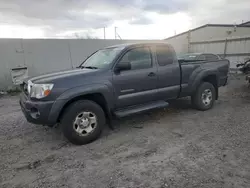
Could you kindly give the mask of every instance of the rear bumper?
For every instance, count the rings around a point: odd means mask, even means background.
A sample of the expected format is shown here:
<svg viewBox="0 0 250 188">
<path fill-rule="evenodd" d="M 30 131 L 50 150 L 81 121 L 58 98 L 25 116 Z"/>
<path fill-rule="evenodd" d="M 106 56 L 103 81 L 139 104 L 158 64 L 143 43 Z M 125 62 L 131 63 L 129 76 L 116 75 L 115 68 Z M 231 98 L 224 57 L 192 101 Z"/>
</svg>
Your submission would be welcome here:
<svg viewBox="0 0 250 188">
<path fill-rule="evenodd" d="M 36 124 L 43 124 L 52 125 L 56 123 L 56 119 L 49 119 L 51 109 L 54 103 L 54 101 L 32 101 L 23 93 L 21 93 L 19 102 L 23 113 L 25 116 L 28 122 L 30 122 Z"/>
<path fill-rule="evenodd" d="M 221 78 L 220 77 L 219 83 L 219 87 L 224 86 L 226 86 L 227 85 L 229 81 L 228 76 L 226 76 Z"/>
<path fill-rule="evenodd" d="M 225 86 L 229 84 L 229 80 L 228 77 L 227 77 L 225 82 L 223 86 Z"/>
</svg>

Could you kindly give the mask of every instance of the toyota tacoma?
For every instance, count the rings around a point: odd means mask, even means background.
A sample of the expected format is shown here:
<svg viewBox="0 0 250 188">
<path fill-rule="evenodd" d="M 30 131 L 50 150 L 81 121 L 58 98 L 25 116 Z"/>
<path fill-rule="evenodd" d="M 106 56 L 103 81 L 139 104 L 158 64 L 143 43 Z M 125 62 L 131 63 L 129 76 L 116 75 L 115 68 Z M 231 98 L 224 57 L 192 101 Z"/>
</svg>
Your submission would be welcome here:
<svg viewBox="0 0 250 188">
<path fill-rule="evenodd" d="M 183 58 L 178 60 L 175 52 L 172 46 L 163 42 L 156 43 L 147 43 L 125 44 L 108 47 L 98 50 L 91 55 L 79 66 L 75 69 L 42 75 L 26 79 L 21 85 L 22 92 L 20 96 L 20 106 L 27 120 L 32 123 L 52 126 L 59 123 L 66 138 L 71 142 L 78 145 L 86 144 L 93 141 L 99 137 L 102 131 L 103 127 L 106 123 L 112 127 L 112 118 L 117 117 L 119 118 L 133 114 L 157 108 L 163 108 L 168 106 L 168 101 L 174 99 L 190 96 L 193 105 L 196 109 L 204 111 L 213 107 L 214 101 L 218 99 L 218 88 L 227 84 L 229 68 L 229 61 L 225 59 L 209 59 L 209 54 L 205 54 L 200 58 L 190 59 L 190 57 L 197 56 L 197 54 L 189 54 Z"/>
</svg>

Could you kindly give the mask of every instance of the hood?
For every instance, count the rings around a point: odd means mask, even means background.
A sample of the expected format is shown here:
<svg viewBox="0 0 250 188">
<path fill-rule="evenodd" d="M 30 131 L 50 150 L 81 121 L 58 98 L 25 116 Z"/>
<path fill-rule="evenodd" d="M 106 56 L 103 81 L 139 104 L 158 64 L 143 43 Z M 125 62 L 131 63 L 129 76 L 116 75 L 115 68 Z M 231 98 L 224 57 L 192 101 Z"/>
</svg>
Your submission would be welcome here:
<svg viewBox="0 0 250 188">
<path fill-rule="evenodd" d="M 53 83 L 55 80 L 62 79 L 73 76 L 79 75 L 83 75 L 96 72 L 99 69 L 73 69 L 75 70 L 71 70 L 61 71 L 47 74 L 39 75 L 41 76 L 32 77 L 26 80 L 30 80 L 33 83 Z"/>
</svg>

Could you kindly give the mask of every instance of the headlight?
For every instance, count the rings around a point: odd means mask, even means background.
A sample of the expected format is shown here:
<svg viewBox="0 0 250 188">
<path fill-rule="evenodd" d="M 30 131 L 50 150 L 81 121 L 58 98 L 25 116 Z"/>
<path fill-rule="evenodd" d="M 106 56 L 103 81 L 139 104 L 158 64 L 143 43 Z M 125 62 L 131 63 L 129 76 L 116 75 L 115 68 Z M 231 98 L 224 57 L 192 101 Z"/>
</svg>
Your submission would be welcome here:
<svg viewBox="0 0 250 188">
<path fill-rule="evenodd" d="M 30 88 L 29 95 L 30 93 L 30 97 L 39 99 L 42 98 L 43 98 L 49 95 L 52 89 L 54 84 L 33 84 L 33 83 L 29 86 L 28 87 Z"/>
</svg>

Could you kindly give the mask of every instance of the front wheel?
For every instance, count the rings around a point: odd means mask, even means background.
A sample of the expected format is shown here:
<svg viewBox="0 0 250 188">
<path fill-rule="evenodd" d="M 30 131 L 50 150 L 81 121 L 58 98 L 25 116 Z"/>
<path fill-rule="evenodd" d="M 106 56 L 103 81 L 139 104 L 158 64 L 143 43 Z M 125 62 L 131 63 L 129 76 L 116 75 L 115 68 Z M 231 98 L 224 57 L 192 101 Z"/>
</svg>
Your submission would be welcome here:
<svg viewBox="0 0 250 188">
<path fill-rule="evenodd" d="M 196 91 L 192 97 L 192 103 L 195 108 L 199 110 L 204 111 L 208 110 L 212 108 L 215 100 L 216 94 L 215 88 L 211 83 L 207 82 L 202 82 L 198 87 Z"/>
<path fill-rule="evenodd" d="M 73 103 L 68 107 L 63 115 L 61 122 L 63 134 L 70 142 L 77 145 L 81 145 L 89 143 L 97 139 L 100 135 L 103 127 L 105 123 L 105 115 L 103 110 L 99 105 L 92 101 L 86 100 L 80 100 L 82 101 L 77 101 Z"/>
</svg>

